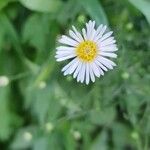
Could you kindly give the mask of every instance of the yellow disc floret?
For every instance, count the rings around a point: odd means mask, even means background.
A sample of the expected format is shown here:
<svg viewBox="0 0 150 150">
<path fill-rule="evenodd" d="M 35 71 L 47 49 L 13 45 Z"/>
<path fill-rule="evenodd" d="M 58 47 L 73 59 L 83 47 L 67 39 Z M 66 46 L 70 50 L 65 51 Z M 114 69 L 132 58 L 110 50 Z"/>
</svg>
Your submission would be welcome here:
<svg viewBox="0 0 150 150">
<path fill-rule="evenodd" d="M 77 46 L 76 51 L 77 57 L 86 62 L 90 62 L 91 61 L 96 57 L 97 53 L 97 47 L 96 43 L 95 43 L 91 41 L 86 41 L 82 42 Z"/>
</svg>

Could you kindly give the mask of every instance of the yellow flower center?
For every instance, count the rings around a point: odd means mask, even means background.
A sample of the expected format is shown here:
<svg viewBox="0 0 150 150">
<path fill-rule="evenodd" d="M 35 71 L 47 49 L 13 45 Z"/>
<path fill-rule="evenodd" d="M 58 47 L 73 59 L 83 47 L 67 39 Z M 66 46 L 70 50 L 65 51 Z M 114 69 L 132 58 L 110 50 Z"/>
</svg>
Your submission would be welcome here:
<svg viewBox="0 0 150 150">
<path fill-rule="evenodd" d="M 76 51 L 77 56 L 82 60 L 86 62 L 90 62 L 91 61 L 96 57 L 97 53 L 97 47 L 96 43 L 95 43 L 91 41 L 85 41 L 81 43 L 77 46 Z"/>
</svg>

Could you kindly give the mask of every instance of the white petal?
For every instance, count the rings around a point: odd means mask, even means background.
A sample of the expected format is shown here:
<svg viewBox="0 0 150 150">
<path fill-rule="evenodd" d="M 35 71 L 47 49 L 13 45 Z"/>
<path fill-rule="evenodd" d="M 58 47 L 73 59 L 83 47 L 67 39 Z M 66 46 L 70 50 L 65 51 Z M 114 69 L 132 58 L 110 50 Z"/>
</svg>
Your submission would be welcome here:
<svg viewBox="0 0 150 150">
<path fill-rule="evenodd" d="M 98 48 L 101 50 L 99 51 L 109 52 L 113 52 L 118 50 L 117 46 L 115 45 L 117 44 L 113 44 L 111 45 L 105 46 Z"/>
<path fill-rule="evenodd" d="M 116 66 L 116 64 L 112 61 L 108 59 L 101 56 L 100 59 L 104 59 L 103 60 L 108 62 L 109 63 L 113 66 Z"/>
<path fill-rule="evenodd" d="M 94 41 L 97 37 L 97 36 L 101 30 L 103 26 L 102 24 L 100 25 L 99 26 L 96 31 L 95 35 L 93 39 Z"/>
<path fill-rule="evenodd" d="M 107 26 L 103 26 L 101 30 L 97 36 L 94 40 L 96 42 L 100 39 L 106 30 Z"/>
<path fill-rule="evenodd" d="M 78 45 L 79 43 L 76 41 L 66 36 L 62 36 L 61 40 L 60 38 L 59 41 L 60 43 L 72 46 L 74 47 Z"/>
<path fill-rule="evenodd" d="M 96 63 L 91 63 L 91 67 L 93 71 L 93 73 L 94 73 L 96 77 L 100 77 L 100 73 L 98 67 L 94 64 Z"/>
<path fill-rule="evenodd" d="M 90 64 L 89 65 L 89 69 L 90 77 L 92 82 L 95 82 L 95 77 L 93 71 L 93 70 Z"/>
<path fill-rule="evenodd" d="M 59 55 L 63 55 L 75 53 L 75 51 L 73 50 L 69 50 L 71 51 L 56 51 L 56 54 Z"/>
<path fill-rule="evenodd" d="M 74 58 L 73 60 L 69 62 L 66 66 L 63 67 L 61 71 L 63 72 L 67 69 L 73 64 L 77 61 L 77 58 Z"/>
<path fill-rule="evenodd" d="M 73 78 L 76 78 L 82 65 L 82 61 L 81 63 L 80 61 L 73 75 Z"/>
<path fill-rule="evenodd" d="M 91 34 L 90 39 L 91 40 L 93 41 L 96 31 L 94 28 Z"/>
<path fill-rule="evenodd" d="M 77 59 L 73 62 L 75 63 L 73 63 L 65 70 L 64 75 L 70 74 L 74 72 L 77 67 L 77 66 L 79 62 L 79 60 Z"/>
<path fill-rule="evenodd" d="M 77 30 L 75 27 L 76 26 L 72 26 L 73 29 L 75 33 L 78 37 L 80 40 L 80 41 L 84 41 L 83 37 L 82 36 Z"/>
<path fill-rule="evenodd" d="M 103 64 L 103 65 L 110 69 L 113 69 L 113 66 L 116 66 L 116 64 L 110 60 L 101 56 L 97 59 Z"/>
<path fill-rule="evenodd" d="M 97 67 L 99 71 L 99 72 L 100 75 L 104 75 L 104 73 L 99 64 L 101 63 L 98 64 L 96 61 L 97 61 L 96 58 L 94 62 Z"/>
<path fill-rule="evenodd" d="M 113 37 L 111 37 L 101 42 L 98 42 L 100 46 L 101 47 L 109 45 L 116 43 L 116 40 L 113 40 Z"/>
<path fill-rule="evenodd" d="M 103 64 L 98 61 L 98 59 L 96 59 L 95 62 L 97 65 L 105 71 L 109 71 L 108 70 Z"/>
<path fill-rule="evenodd" d="M 69 30 L 69 35 L 75 40 L 79 42 L 81 42 L 81 39 L 71 30 Z"/>
<path fill-rule="evenodd" d="M 76 54 L 72 54 L 70 55 L 58 58 L 57 61 L 63 61 L 69 59 L 70 59 L 76 56 Z"/>
<path fill-rule="evenodd" d="M 102 36 L 102 39 L 101 37 L 99 41 L 102 41 L 106 39 L 111 36 L 113 32 L 111 31 L 107 33 Z"/>
<path fill-rule="evenodd" d="M 83 64 L 82 71 L 81 83 L 83 83 L 85 78 L 85 72 L 86 66 L 87 65 Z"/>
<path fill-rule="evenodd" d="M 104 73 L 100 66 L 98 68 L 101 75 L 104 75 Z"/>
<path fill-rule="evenodd" d="M 79 72 L 77 76 L 77 81 L 78 83 L 81 79 L 82 74 L 81 71 L 82 73 L 83 64 L 82 62 L 81 69 L 80 67 Z"/>
<path fill-rule="evenodd" d="M 69 74 L 72 74 L 75 70 L 77 67 L 79 63 L 79 59 L 77 59 L 76 62 L 69 67 Z"/>
<path fill-rule="evenodd" d="M 86 24 L 87 33 L 86 31 L 87 35 L 87 40 L 90 40 L 91 34 L 95 25 L 95 21 L 92 22 L 91 20 L 87 23 Z"/>
<path fill-rule="evenodd" d="M 97 42 L 98 44 L 102 46 L 103 45 L 107 45 L 105 44 L 110 45 L 108 44 L 114 40 L 114 37 L 110 37 L 102 41 L 100 41 L 100 38 Z"/>
<path fill-rule="evenodd" d="M 92 40 L 94 36 L 96 31 L 95 32 L 94 26 L 95 28 L 95 21 L 92 22 L 91 19 L 87 25 L 87 34 L 88 40 Z"/>
<path fill-rule="evenodd" d="M 86 23 L 86 30 L 87 40 L 89 40 L 89 38 L 90 26 L 91 22 L 89 20 L 89 23 Z"/>
<path fill-rule="evenodd" d="M 99 52 L 100 55 L 103 56 L 115 58 L 118 56 L 116 54 L 109 52 L 111 53 L 107 52 Z"/>
<path fill-rule="evenodd" d="M 70 70 L 69 71 L 70 66 L 69 68 L 65 70 L 64 75 L 64 76 L 68 75 Z M 71 66 L 72 66 L 72 65 L 71 64 Z"/>
<path fill-rule="evenodd" d="M 66 51 L 75 50 L 75 48 L 73 47 L 64 46 L 60 46 L 56 48 L 58 51 Z"/>
<path fill-rule="evenodd" d="M 95 28 L 95 21 L 93 21 L 90 26 L 89 36 L 89 40 L 92 40 L 94 36 L 96 31 L 95 32 L 94 26 Z"/>
<path fill-rule="evenodd" d="M 56 54 L 55 58 L 59 59 L 60 58 L 65 57 L 69 57 L 71 54 L 71 56 L 74 55 L 76 56 L 76 54 L 73 50 L 73 52 L 69 51 L 71 52 L 61 52 L 58 54 Z M 58 52 L 57 51 L 57 53 L 58 53 Z"/>
<path fill-rule="evenodd" d="M 90 64 L 86 63 L 86 84 L 88 85 L 90 80 L 89 75 L 89 65 Z"/>
<path fill-rule="evenodd" d="M 81 81 L 82 84 L 85 78 L 85 63 L 82 63 L 82 66 L 80 70 L 77 78 L 77 82 Z"/>
<path fill-rule="evenodd" d="M 85 28 L 83 28 L 82 31 L 83 36 L 86 41 L 87 39 L 87 34 Z"/>
</svg>

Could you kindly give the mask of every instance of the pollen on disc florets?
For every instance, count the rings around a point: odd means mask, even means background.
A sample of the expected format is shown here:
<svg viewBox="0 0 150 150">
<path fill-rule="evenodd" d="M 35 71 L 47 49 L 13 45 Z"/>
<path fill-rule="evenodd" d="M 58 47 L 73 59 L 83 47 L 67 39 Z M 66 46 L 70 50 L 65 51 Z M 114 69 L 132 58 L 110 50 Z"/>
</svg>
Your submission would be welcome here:
<svg viewBox="0 0 150 150">
<path fill-rule="evenodd" d="M 91 61 L 96 57 L 97 53 L 97 47 L 96 43 L 95 43 L 92 41 L 86 41 L 82 42 L 77 46 L 76 51 L 78 58 L 79 58 L 84 61 L 86 62 L 90 62 Z"/>
</svg>

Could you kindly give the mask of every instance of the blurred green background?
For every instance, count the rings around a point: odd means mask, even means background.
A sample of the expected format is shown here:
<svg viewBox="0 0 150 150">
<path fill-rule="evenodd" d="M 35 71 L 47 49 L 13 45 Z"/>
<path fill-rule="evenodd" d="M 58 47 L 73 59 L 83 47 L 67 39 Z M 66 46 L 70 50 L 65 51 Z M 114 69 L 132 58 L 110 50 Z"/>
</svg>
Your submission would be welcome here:
<svg viewBox="0 0 150 150">
<path fill-rule="evenodd" d="M 150 150 L 150 0 L 0 0 L 0 150 Z M 66 63 L 56 63 L 54 57 L 58 37 L 62 34 L 67 34 L 70 27 L 74 25 L 80 30 L 89 19 L 96 20 L 97 25 L 102 23 L 107 24 L 114 33 L 119 48 L 118 52 L 118 57 L 116 61 L 117 65 L 114 70 L 108 72 L 94 83 L 87 86 L 76 82 L 71 76 L 64 77 L 60 70 Z"/>
</svg>

